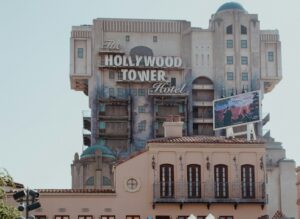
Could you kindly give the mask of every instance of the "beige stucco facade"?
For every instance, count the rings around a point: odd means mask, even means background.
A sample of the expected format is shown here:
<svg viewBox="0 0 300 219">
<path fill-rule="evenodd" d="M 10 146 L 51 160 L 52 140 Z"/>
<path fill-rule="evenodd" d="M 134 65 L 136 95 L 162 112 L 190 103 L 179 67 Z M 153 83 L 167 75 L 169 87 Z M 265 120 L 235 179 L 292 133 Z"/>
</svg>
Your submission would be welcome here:
<svg viewBox="0 0 300 219">
<path fill-rule="evenodd" d="M 55 215 L 68 215 L 72 218 L 76 218 L 80 215 L 90 215 L 94 218 L 100 218 L 105 215 L 112 215 L 116 218 L 125 218 L 129 215 L 135 215 L 143 218 L 160 216 L 164 215 L 170 218 L 175 218 L 192 214 L 200 216 L 207 216 L 210 212 L 217 217 L 224 216 L 231 216 L 235 218 L 251 219 L 260 217 L 267 214 L 267 206 L 265 190 L 265 171 L 264 160 L 266 150 L 264 143 L 259 141 L 249 143 L 244 140 L 227 140 L 223 138 L 208 138 L 192 137 L 188 138 L 182 137 L 166 138 L 161 142 L 154 140 L 148 143 L 147 150 L 115 165 L 113 171 L 115 178 L 115 185 L 112 189 L 106 190 L 40 190 L 40 201 L 43 207 L 33 213 L 37 215 L 45 215 L 49 218 L 54 218 Z M 228 169 L 228 198 L 217 198 L 215 192 L 215 171 L 214 167 L 219 164 L 225 164 Z M 200 165 L 200 185 L 201 195 L 195 199 L 188 196 L 187 169 L 190 164 Z M 255 195 L 250 198 L 243 198 L 242 194 L 241 171 L 241 166 L 246 164 L 254 167 L 255 185 L 253 185 Z M 174 169 L 174 194 L 170 197 L 163 197 L 161 189 L 161 167 L 165 164 L 171 164 Z M 128 182 L 132 179 L 137 180 L 136 188 L 131 188 Z"/>
</svg>

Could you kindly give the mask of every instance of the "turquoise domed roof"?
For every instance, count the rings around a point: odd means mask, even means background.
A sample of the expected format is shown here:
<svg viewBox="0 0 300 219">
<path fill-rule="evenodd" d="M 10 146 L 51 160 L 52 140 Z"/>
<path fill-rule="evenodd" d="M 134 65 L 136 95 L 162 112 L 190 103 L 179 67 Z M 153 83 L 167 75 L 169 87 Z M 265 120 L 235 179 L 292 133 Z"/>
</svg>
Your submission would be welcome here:
<svg viewBox="0 0 300 219">
<path fill-rule="evenodd" d="M 102 157 L 114 159 L 116 158 L 113 154 L 113 153 L 110 148 L 107 148 L 109 147 L 102 145 L 96 144 L 94 145 L 93 145 L 85 149 L 82 153 L 80 157 L 83 158 L 91 157 L 95 155 L 97 150 L 102 152 Z"/>
<path fill-rule="evenodd" d="M 236 2 L 229 2 L 227 3 L 226 3 L 220 6 L 218 10 L 216 11 L 218 12 L 226 10 L 235 10 L 233 9 L 241 10 L 245 12 L 247 11 L 244 9 L 242 5 Z"/>
</svg>

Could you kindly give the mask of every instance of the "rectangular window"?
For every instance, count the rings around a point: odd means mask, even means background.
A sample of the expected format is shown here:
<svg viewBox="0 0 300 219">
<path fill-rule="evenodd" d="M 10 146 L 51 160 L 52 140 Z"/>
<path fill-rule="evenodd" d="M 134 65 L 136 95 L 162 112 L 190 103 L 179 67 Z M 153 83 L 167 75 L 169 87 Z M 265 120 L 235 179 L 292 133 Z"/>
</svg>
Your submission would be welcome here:
<svg viewBox="0 0 300 219">
<path fill-rule="evenodd" d="M 106 127 L 106 123 L 104 121 L 100 121 L 99 124 L 99 129 L 105 129 Z"/>
<path fill-rule="evenodd" d="M 248 57 L 246 56 L 241 56 L 241 64 L 244 65 L 248 65 Z"/>
<path fill-rule="evenodd" d="M 153 36 L 153 42 L 158 42 L 158 37 L 157 36 Z"/>
<path fill-rule="evenodd" d="M 115 219 L 115 216 L 113 215 L 101 215 L 101 219 Z"/>
<path fill-rule="evenodd" d="M 89 215 L 90 216 L 81 215 L 77 217 L 79 218 L 77 219 L 93 219 L 93 216 Z"/>
<path fill-rule="evenodd" d="M 190 216 L 178 216 L 177 219 L 186 219 Z"/>
<path fill-rule="evenodd" d="M 233 40 L 227 40 L 227 48 L 233 48 Z"/>
<path fill-rule="evenodd" d="M 125 96 L 125 89 L 123 88 L 117 88 L 117 96 L 121 98 Z"/>
<path fill-rule="evenodd" d="M 145 113 L 145 106 L 138 106 L 138 112 L 141 113 Z"/>
<path fill-rule="evenodd" d="M 268 53 L 268 61 L 273 62 L 274 60 L 274 52 L 270 51 Z"/>
<path fill-rule="evenodd" d="M 207 217 L 205 216 L 197 216 L 197 219 L 205 219 Z"/>
<path fill-rule="evenodd" d="M 248 72 L 242 72 L 242 81 L 248 81 Z"/>
<path fill-rule="evenodd" d="M 172 77 L 171 80 L 171 86 L 176 86 L 176 78 Z"/>
<path fill-rule="evenodd" d="M 138 91 L 138 96 L 145 96 L 145 89 L 139 88 Z"/>
<path fill-rule="evenodd" d="M 83 58 L 84 54 L 84 52 L 83 48 L 77 48 L 77 57 L 79 58 Z"/>
<path fill-rule="evenodd" d="M 247 48 L 247 40 L 241 40 L 241 48 Z"/>
<path fill-rule="evenodd" d="M 46 219 L 46 216 L 44 215 L 35 215 L 35 219 Z"/>
<path fill-rule="evenodd" d="M 227 80 L 234 80 L 234 73 L 232 72 L 227 72 Z"/>
<path fill-rule="evenodd" d="M 144 120 L 138 123 L 138 130 L 141 131 L 145 131 L 146 129 L 146 121 Z"/>
<path fill-rule="evenodd" d="M 113 71 L 109 71 L 109 79 L 114 79 L 115 77 L 115 72 Z"/>
<path fill-rule="evenodd" d="M 174 169 L 173 165 L 169 164 L 163 164 L 161 165 L 160 166 L 160 192 L 161 198 L 169 198 L 174 196 Z"/>
<path fill-rule="evenodd" d="M 219 219 L 233 219 L 233 216 L 220 216 Z"/>
<path fill-rule="evenodd" d="M 227 56 L 227 64 L 231 64 L 229 65 L 233 64 L 233 56 Z"/>
<path fill-rule="evenodd" d="M 123 80 L 123 73 L 122 72 L 118 72 L 117 74 L 118 78 L 118 80 Z"/>
<path fill-rule="evenodd" d="M 131 88 L 130 92 L 131 90 L 131 95 L 133 96 L 137 96 L 137 89 L 135 88 Z"/>
<path fill-rule="evenodd" d="M 125 36 L 125 41 L 128 42 L 130 41 L 130 36 L 128 35 Z"/>
<path fill-rule="evenodd" d="M 184 112 L 184 108 L 182 104 L 181 104 L 177 107 L 179 107 L 179 113 L 183 113 Z"/>
<path fill-rule="evenodd" d="M 136 215 L 128 215 L 127 214 L 126 219 L 140 219 L 140 216 Z"/>
<path fill-rule="evenodd" d="M 114 92 L 114 88 L 109 88 L 109 96 L 111 96 L 111 97 L 115 95 Z"/>
<path fill-rule="evenodd" d="M 105 112 L 105 104 L 101 103 L 99 106 L 99 111 L 101 112 Z"/>
<path fill-rule="evenodd" d="M 58 219 L 67 219 L 71 218 L 67 215 L 55 215 L 55 217 L 53 218 Z"/>
</svg>

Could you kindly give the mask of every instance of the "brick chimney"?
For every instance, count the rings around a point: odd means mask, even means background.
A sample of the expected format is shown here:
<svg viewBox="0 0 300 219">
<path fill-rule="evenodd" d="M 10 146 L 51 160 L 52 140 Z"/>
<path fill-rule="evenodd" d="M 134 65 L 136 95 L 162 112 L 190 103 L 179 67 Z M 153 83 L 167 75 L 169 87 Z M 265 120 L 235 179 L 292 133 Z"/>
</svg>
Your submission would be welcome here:
<svg viewBox="0 0 300 219">
<path fill-rule="evenodd" d="M 181 121 L 181 117 L 179 116 L 169 115 L 166 120 L 163 124 L 164 130 L 164 137 L 182 137 L 182 133 L 183 127 L 184 122 Z"/>
</svg>

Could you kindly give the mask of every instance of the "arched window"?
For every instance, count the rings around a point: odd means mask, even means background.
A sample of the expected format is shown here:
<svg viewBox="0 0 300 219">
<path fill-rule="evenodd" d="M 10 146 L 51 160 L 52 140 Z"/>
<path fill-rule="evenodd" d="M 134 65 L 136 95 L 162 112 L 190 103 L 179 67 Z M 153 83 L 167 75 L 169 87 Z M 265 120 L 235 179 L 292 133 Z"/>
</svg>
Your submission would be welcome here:
<svg viewBox="0 0 300 219">
<path fill-rule="evenodd" d="M 255 178 L 254 171 L 254 167 L 255 166 L 246 164 L 241 166 L 241 177 L 242 193 L 242 197 L 245 198 L 255 198 Z"/>
<path fill-rule="evenodd" d="M 173 165 L 169 164 L 164 164 L 160 165 L 160 194 L 162 198 L 169 197 L 173 197 L 174 195 L 174 169 Z"/>
<path fill-rule="evenodd" d="M 187 166 L 187 172 L 188 190 L 188 197 L 191 198 L 200 198 L 201 196 L 201 169 L 200 165 L 195 164 L 191 164 Z"/>
<path fill-rule="evenodd" d="M 234 26 L 230 25 L 226 27 L 226 34 L 232 34 L 233 32 L 233 27 Z"/>
<path fill-rule="evenodd" d="M 241 27 L 241 34 L 243 35 L 247 35 L 247 27 L 243 26 L 242 24 Z"/>
<path fill-rule="evenodd" d="M 215 197 L 218 198 L 228 198 L 228 169 L 226 165 L 221 164 L 214 166 L 214 171 L 215 189 Z"/>
<path fill-rule="evenodd" d="M 92 176 L 90 177 L 86 180 L 86 185 L 89 186 L 93 186 L 94 184 L 94 177 Z"/>
</svg>

